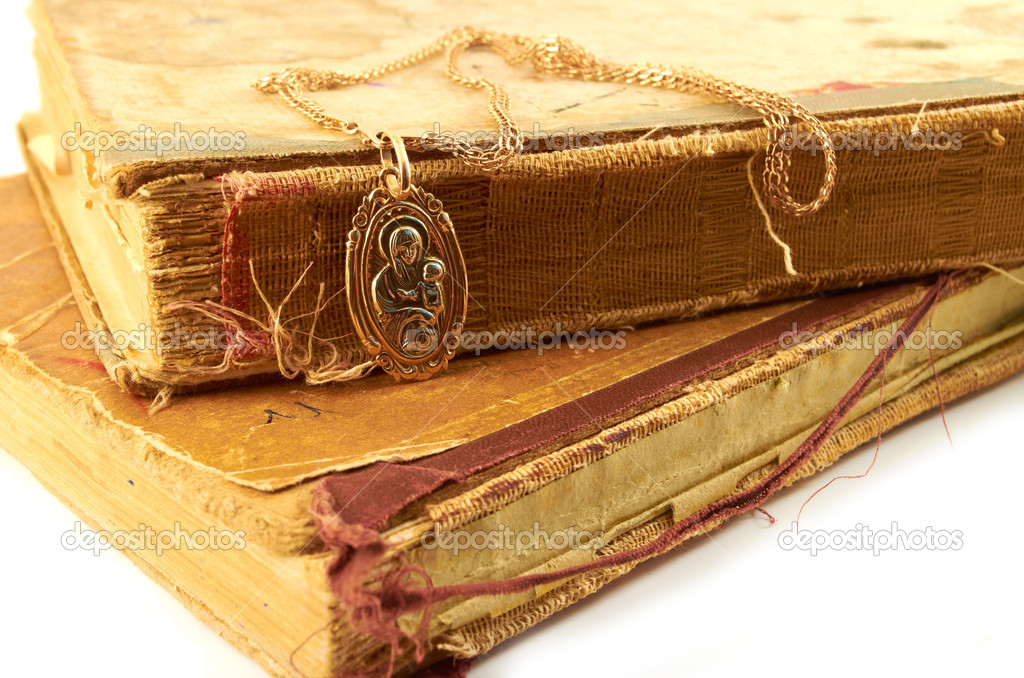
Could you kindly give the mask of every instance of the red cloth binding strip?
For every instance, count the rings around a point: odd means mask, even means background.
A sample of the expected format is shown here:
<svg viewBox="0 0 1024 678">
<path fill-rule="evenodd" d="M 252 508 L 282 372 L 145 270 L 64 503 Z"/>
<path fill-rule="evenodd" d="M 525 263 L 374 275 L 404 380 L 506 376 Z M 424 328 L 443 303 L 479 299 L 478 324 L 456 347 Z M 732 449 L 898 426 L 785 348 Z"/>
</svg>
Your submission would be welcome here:
<svg viewBox="0 0 1024 678">
<path fill-rule="evenodd" d="M 382 462 L 326 477 L 314 490 L 314 512 L 327 517 L 336 515 L 343 522 L 379 530 L 404 507 L 449 483 L 462 481 L 474 474 L 557 440 L 564 440 L 596 422 L 601 425 L 623 412 L 657 400 L 658 396 L 699 379 L 740 359 L 778 343 L 781 335 L 797 327 L 801 330 L 813 330 L 870 304 L 878 304 L 887 298 L 906 294 L 906 286 L 872 289 L 818 299 L 621 381 L 501 430 L 444 452 L 407 463 Z"/>
</svg>

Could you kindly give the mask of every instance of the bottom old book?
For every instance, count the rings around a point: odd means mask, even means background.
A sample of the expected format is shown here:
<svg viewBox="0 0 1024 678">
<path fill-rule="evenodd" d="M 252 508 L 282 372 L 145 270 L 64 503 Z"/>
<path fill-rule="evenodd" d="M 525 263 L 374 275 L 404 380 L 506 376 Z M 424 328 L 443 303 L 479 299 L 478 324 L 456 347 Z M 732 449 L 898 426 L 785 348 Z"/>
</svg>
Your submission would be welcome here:
<svg viewBox="0 0 1024 678">
<path fill-rule="evenodd" d="M 0 288 L 0 444 L 23 462 L 51 491 L 230 642 L 276 676 L 407 675 L 434 661 L 476 656 L 620 577 L 635 565 L 764 502 L 775 490 L 821 469 L 877 434 L 931 408 L 1007 377 L 1024 367 L 1024 287 L 1000 272 L 978 269 L 930 279 L 638 328 L 627 333 L 539 338 L 536 346 L 460 357 L 439 380 L 397 384 L 384 375 L 349 384 L 314 386 L 284 381 L 178 396 L 151 413 L 150 402 L 115 387 L 95 354 L 111 343 L 155 340 L 144 326 L 133 336 L 114 336 L 86 323 L 75 302 L 88 303 L 83 280 L 66 280 L 60 258 L 74 279 L 77 263 L 52 215 L 47 232 L 23 176 L 0 181 L 0 197 L 8 207 L 0 231 L 5 247 Z M 172 531 L 203 543 L 154 547 L 145 540 Z"/>
</svg>

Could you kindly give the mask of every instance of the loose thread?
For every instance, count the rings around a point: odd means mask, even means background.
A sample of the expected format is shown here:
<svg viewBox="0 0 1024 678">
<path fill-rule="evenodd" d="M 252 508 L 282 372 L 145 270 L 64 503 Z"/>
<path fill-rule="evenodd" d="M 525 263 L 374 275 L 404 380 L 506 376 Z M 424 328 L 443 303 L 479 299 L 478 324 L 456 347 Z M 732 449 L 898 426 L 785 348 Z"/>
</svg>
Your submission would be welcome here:
<svg viewBox="0 0 1024 678">
<path fill-rule="evenodd" d="M 984 262 L 978 262 L 977 265 L 983 267 L 1000 274 L 1006 277 L 1017 284 L 1024 286 L 1024 280 L 1015 276 L 1006 270 L 991 264 Z"/>
<path fill-rule="evenodd" d="M 663 125 L 658 125 L 653 128 L 637 139 L 637 141 L 642 141 L 650 137 L 659 131 L 663 129 Z"/>
<path fill-rule="evenodd" d="M 789 245 L 784 242 L 775 232 L 772 225 L 770 216 L 763 202 L 754 180 L 753 175 L 753 163 L 756 156 L 751 156 L 746 165 L 747 169 L 747 177 L 757 205 L 764 218 L 767 232 L 774 242 L 783 249 L 785 269 L 789 275 L 797 275 L 798 273 L 795 269 L 792 262 L 792 251 Z"/>
<path fill-rule="evenodd" d="M 923 104 L 917 115 L 911 128 L 911 134 L 915 133 L 920 130 L 918 126 L 922 118 L 926 108 L 929 102 L 925 101 Z"/>
<path fill-rule="evenodd" d="M 1000 132 L 998 128 L 992 128 L 991 131 L 982 130 L 986 140 L 992 145 L 999 147 L 1005 146 L 1006 140 L 1004 136 Z"/>
<path fill-rule="evenodd" d="M 215 375 L 223 374 L 232 368 L 258 359 L 272 357 L 276 360 L 279 372 L 286 378 L 304 377 L 306 382 L 312 385 L 353 380 L 367 376 L 376 366 L 375 362 L 350 363 L 343 358 L 334 341 L 314 336 L 318 319 L 326 308 L 344 289 L 325 298 L 325 285 L 320 283 L 316 304 L 312 310 L 285 318 L 284 310 L 305 279 L 312 266 L 312 262 L 306 267 L 278 305 L 272 305 L 256 278 L 254 263 L 249 261 L 249 276 L 253 287 L 266 310 L 266 320 L 262 321 L 255 316 L 213 301 L 180 301 L 167 305 L 169 311 L 185 309 L 196 312 L 222 324 L 232 336 L 232 341 L 219 364 L 212 366 L 198 366 L 191 368 L 194 372 Z M 307 317 L 311 318 L 310 330 L 304 331 L 288 325 Z"/>
<path fill-rule="evenodd" d="M 879 457 L 882 438 L 883 420 L 883 410 L 884 400 L 883 395 L 885 376 L 884 366 L 880 375 L 879 398 L 877 412 L 877 432 L 876 447 L 871 461 L 868 467 L 863 473 L 856 475 L 839 475 L 834 477 L 816 490 L 805 500 L 798 511 L 795 522 L 798 529 L 803 511 L 812 500 L 837 480 L 842 479 L 860 479 L 866 477 L 874 467 Z"/>
<path fill-rule="evenodd" d="M 147 414 L 151 416 L 164 409 L 169 406 L 170 402 L 175 390 L 174 386 L 169 385 L 160 389 L 150 404 L 147 408 Z"/>
<path fill-rule="evenodd" d="M 965 142 L 978 136 L 983 137 L 986 142 L 992 146 L 997 147 L 1002 147 L 1006 145 L 1007 141 L 998 128 L 993 128 L 990 130 L 983 129 L 974 131 L 964 135 L 961 140 Z M 933 145 L 929 145 L 926 147 L 932 150 L 936 149 L 943 150 L 948 148 L 947 146 Z"/>
<path fill-rule="evenodd" d="M 758 506 L 759 507 L 755 507 L 757 511 L 764 515 L 769 521 L 769 525 L 775 525 L 776 521 L 775 517 L 762 507 Z"/>
</svg>

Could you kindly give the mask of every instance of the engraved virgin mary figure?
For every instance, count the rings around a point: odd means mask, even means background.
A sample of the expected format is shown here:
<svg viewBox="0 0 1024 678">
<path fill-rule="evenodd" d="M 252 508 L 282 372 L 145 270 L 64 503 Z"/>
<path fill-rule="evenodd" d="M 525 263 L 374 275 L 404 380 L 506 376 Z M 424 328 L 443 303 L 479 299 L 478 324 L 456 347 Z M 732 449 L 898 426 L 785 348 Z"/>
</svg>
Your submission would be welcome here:
<svg viewBox="0 0 1024 678">
<path fill-rule="evenodd" d="M 393 346 L 408 357 L 413 359 L 428 356 L 436 349 L 439 339 L 439 315 L 444 311 L 445 293 L 442 283 L 445 272 L 444 263 L 439 259 L 428 256 L 429 234 L 423 222 L 413 216 L 403 215 L 396 217 L 381 230 L 379 246 L 386 263 L 373 279 L 372 285 L 374 305 L 377 312 L 379 325 Z"/>
</svg>

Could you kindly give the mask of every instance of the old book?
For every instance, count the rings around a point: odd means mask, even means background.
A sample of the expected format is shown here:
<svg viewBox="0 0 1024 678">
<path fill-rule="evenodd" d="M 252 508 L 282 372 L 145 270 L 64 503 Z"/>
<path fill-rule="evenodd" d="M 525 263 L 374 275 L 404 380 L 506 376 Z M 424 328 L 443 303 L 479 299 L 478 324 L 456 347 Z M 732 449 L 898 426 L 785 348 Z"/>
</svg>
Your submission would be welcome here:
<svg viewBox="0 0 1024 678">
<path fill-rule="evenodd" d="M 540 356 L 514 351 L 456 361 L 447 379 L 396 385 L 384 374 L 343 385 L 302 386 L 280 381 L 182 396 L 151 417 L 143 399 L 112 387 L 93 351 L 77 342 L 83 321 L 57 260 L 71 253 L 46 233 L 23 176 L 0 181 L 7 216 L 0 225 L 0 441 L 96 531 L 103 527 L 132 560 L 273 676 L 316 676 L 386 669 L 393 660 L 396 675 L 443 657 L 474 657 L 624 574 L 639 560 L 761 502 L 778 487 L 826 466 L 844 452 L 923 411 L 992 383 L 1024 367 L 1024 287 L 999 273 L 975 272 L 806 301 L 794 301 L 639 329 L 608 350 L 550 349 Z M 424 584 L 428 576 L 438 593 L 466 583 L 494 590 L 435 600 L 426 626 L 421 607 L 391 624 L 368 613 L 367 599 L 392 611 L 394 586 Z M 228 546 L 164 544 L 159 554 L 146 534 L 228 539 Z M 499 548 L 451 548 L 479 535 L 499 535 Z M 906 333 L 902 351 L 887 348 L 898 327 Z M 562 568 L 598 568 L 568 576 Z M 884 371 L 884 384 L 867 378 Z"/>
<path fill-rule="evenodd" d="M 490 76 L 510 91 L 514 117 L 528 134 L 527 151 L 501 172 L 483 174 L 440 152 L 413 154 L 416 181 L 442 200 L 456 227 L 466 263 L 470 300 L 465 328 L 474 332 L 585 332 L 918 275 L 980 261 L 1000 265 L 1024 258 L 1024 231 L 1019 226 L 1022 169 L 1020 36 L 1005 30 L 1001 14 L 951 2 L 906 24 L 890 2 L 886 12 L 837 20 L 833 8 L 807 6 L 798 14 L 765 16 L 756 2 L 733 0 L 679 12 L 665 2 L 648 5 L 643 19 L 625 21 L 618 4 L 579 15 L 569 6 L 526 2 L 508 17 L 504 3 L 493 0 L 460 10 L 457 20 L 519 34 L 560 33 L 608 60 L 693 66 L 739 83 L 794 95 L 837 136 L 839 180 L 831 200 L 813 216 L 795 218 L 773 209 L 762 215 L 757 196 L 768 132 L 752 110 L 681 92 L 536 75 L 526 66 L 512 69 L 492 53 L 467 53 L 464 68 Z M 289 357 L 294 374 L 354 365 L 367 358 L 353 328 L 343 290 L 345 238 L 360 199 L 377 180 L 380 155 L 349 136 L 321 129 L 250 83 L 288 65 L 357 71 L 397 57 L 454 28 L 445 3 L 423 2 L 398 9 L 317 0 L 296 11 L 269 0 L 161 8 L 120 0 L 36 0 L 33 9 L 43 104 L 40 116 L 26 120 L 22 132 L 40 199 L 50 217 L 61 220 L 89 285 L 78 292 L 91 324 L 117 332 L 144 326 L 181 335 L 229 324 L 256 342 L 228 357 L 223 347 L 119 346 L 104 355 L 124 386 L 150 391 L 279 370 L 271 319 L 310 347 L 307 355 Z M 329 112 L 415 140 L 436 129 L 482 135 L 491 129 L 484 96 L 448 82 L 437 59 L 360 86 L 314 93 Z M 792 188 L 802 201 L 815 193 L 823 172 L 820 152 L 793 151 Z M 766 218 L 792 250 L 796 275 L 786 274 L 782 252 L 769 235 Z M 202 309 L 212 301 L 231 322 L 215 322 Z M 111 41 L 111 25 L 151 28 L 119 31 Z"/>
</svg>

